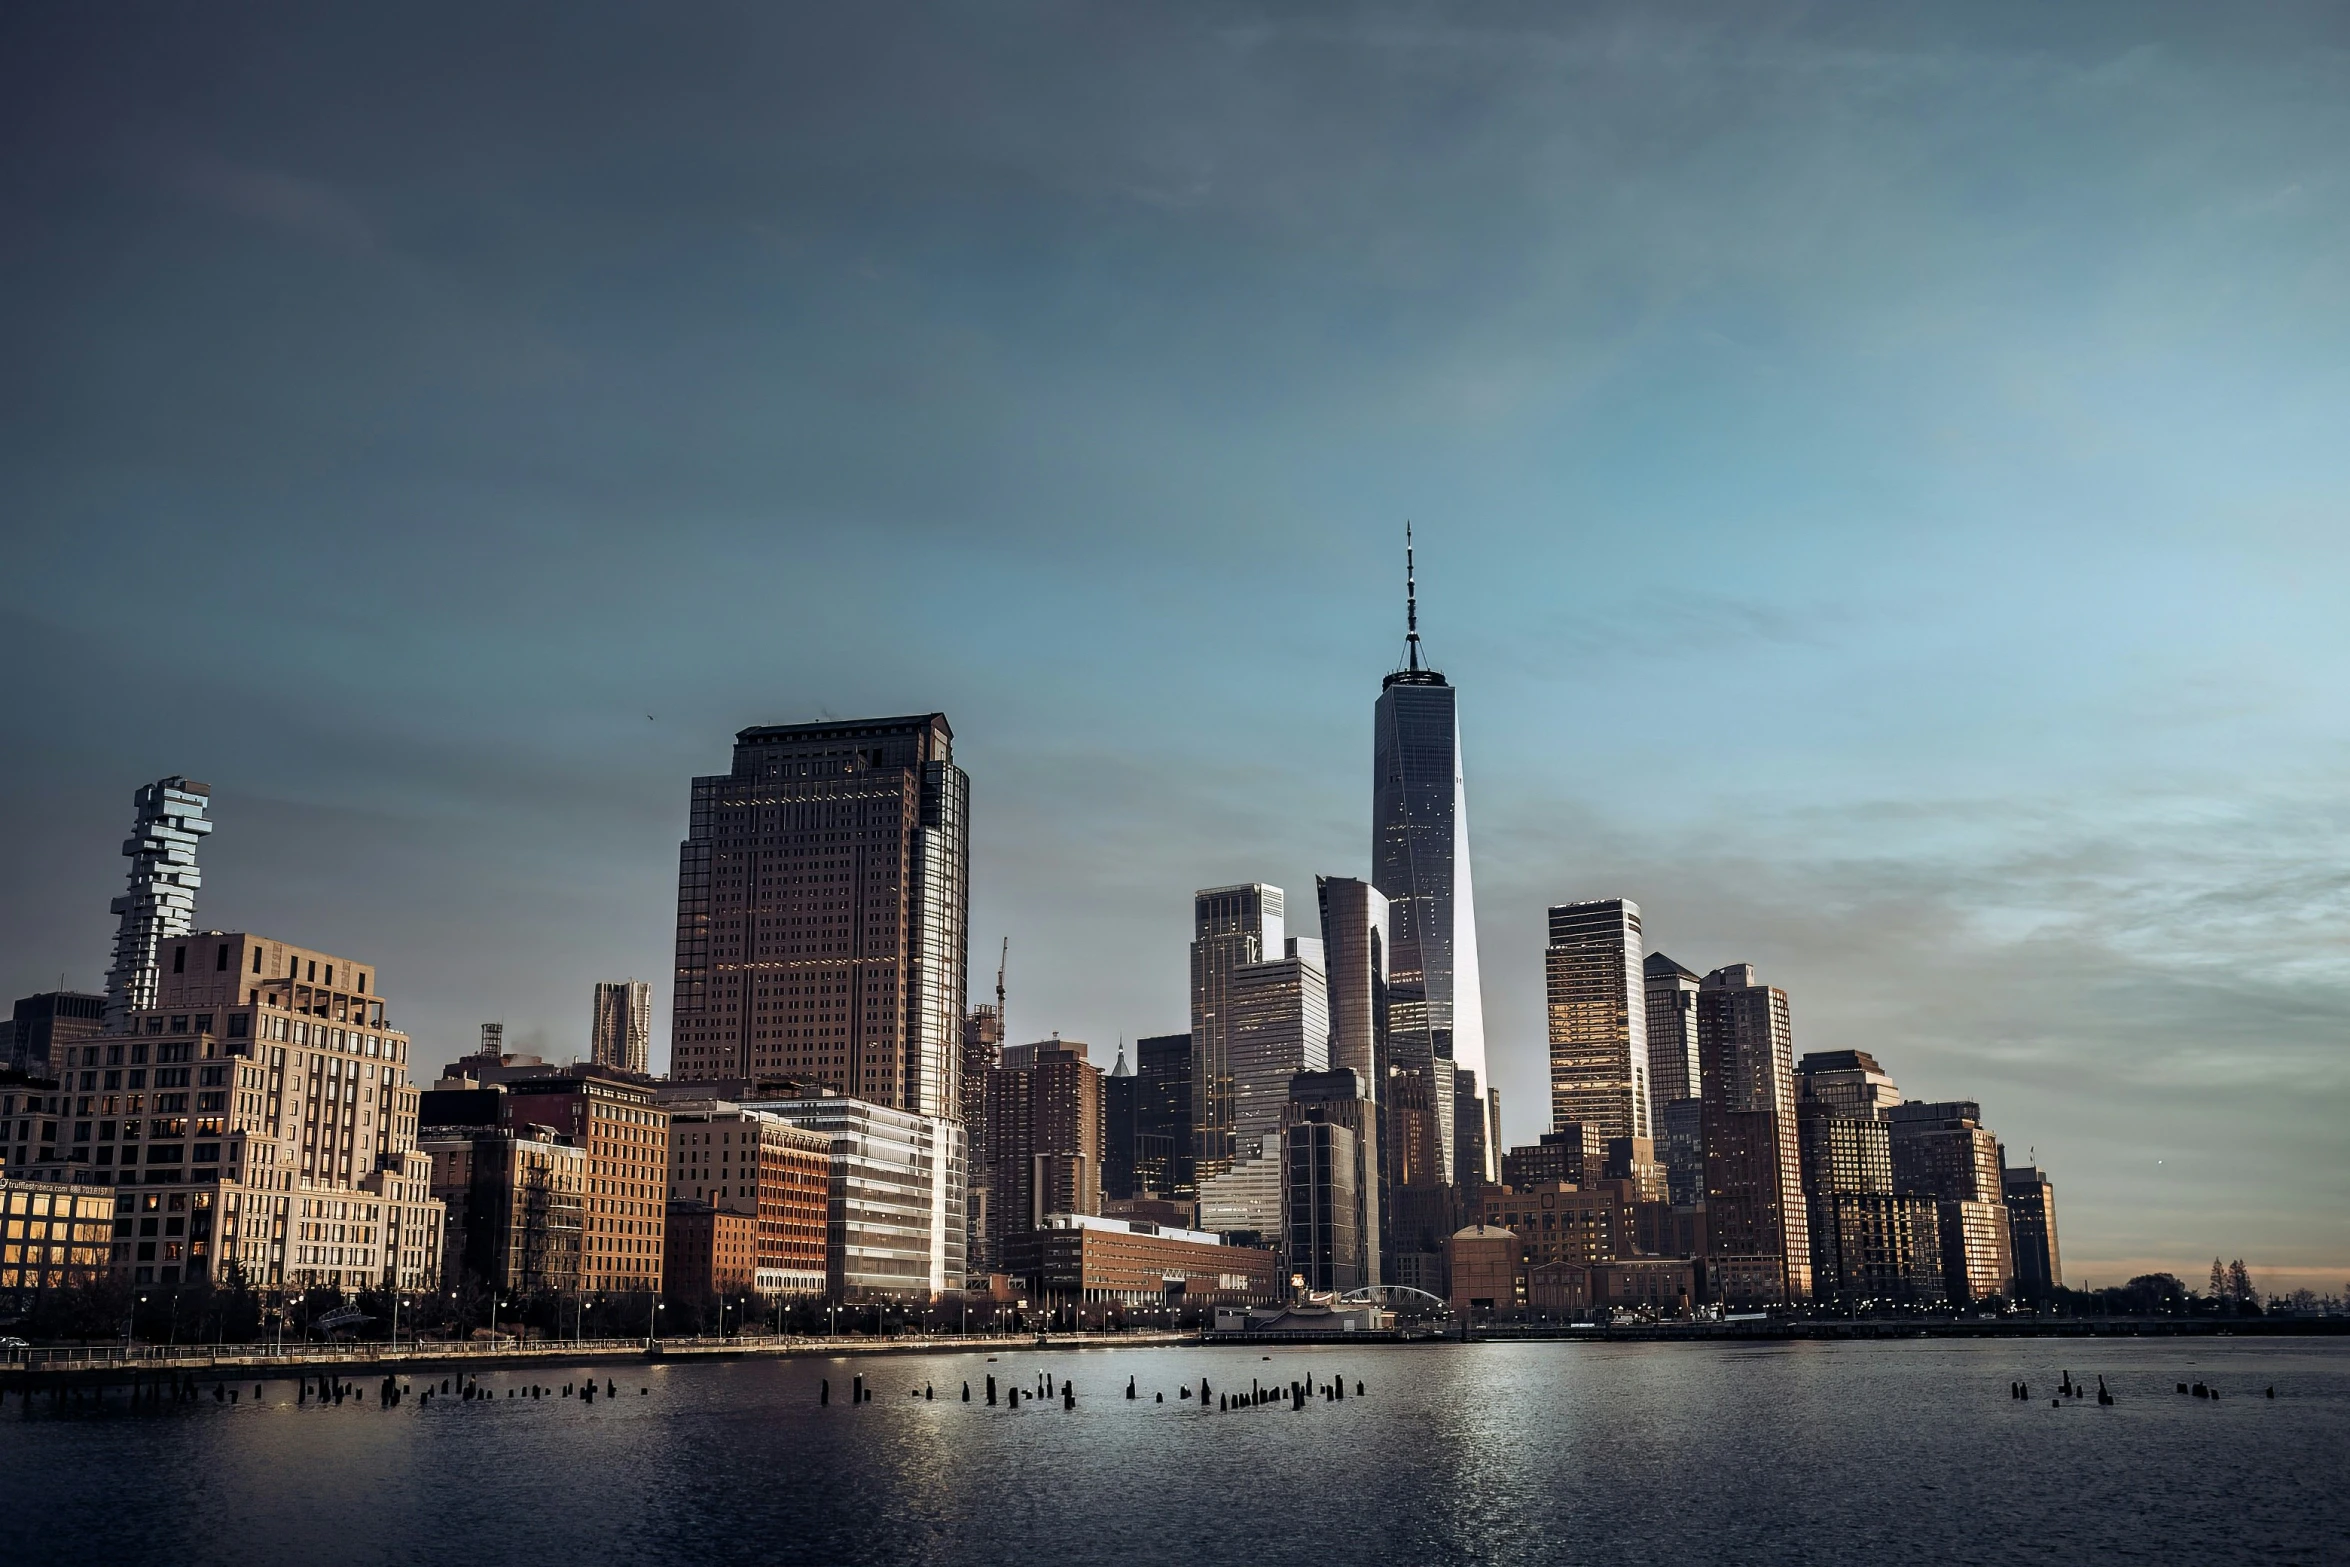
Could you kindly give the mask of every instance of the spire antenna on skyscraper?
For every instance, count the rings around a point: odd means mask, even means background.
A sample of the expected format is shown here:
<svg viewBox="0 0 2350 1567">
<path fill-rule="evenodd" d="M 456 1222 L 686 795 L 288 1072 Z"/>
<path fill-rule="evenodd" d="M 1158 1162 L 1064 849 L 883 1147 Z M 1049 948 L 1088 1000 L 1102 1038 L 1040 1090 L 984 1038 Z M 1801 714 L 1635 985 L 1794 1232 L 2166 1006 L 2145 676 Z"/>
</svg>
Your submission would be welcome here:
<svg viewBox="0 0 2350 1567">
<path fill-rule="evenodd" d="M 1406 585 L 1407 639 L 1405 661 L 1386 676 L 1386 684 L 1444 685 L 1444 678 L 1423 657 L 1417 623 L 1416 558 L 1412 523 L 1406 520 Z"/>
<path fill-rule="evenodd" d="M 1419 640 L 1416 621 L 1416 576 L 1411 523 L 1407 520 L 1406 530 L 1407 560 L 1407 667 L 1416 672 L 1419 668 Z"/>
</svg>

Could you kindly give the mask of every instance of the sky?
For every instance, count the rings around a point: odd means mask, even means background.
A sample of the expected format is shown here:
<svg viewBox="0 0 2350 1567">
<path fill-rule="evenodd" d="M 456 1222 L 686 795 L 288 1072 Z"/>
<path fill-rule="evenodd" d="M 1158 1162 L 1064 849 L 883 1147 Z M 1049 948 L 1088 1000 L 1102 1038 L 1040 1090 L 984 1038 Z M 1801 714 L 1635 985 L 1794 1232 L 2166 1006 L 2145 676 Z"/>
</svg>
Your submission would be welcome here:
<svg viewBox="0 0 2350 1567">
<path fill-rule="evenodd" d="M 1798 1050 L 1869 1049 L 1910 1097 L 1978 1099 L 2014 1161 L 2051 1173 L 2069 1283 L 2245 1258 L 2262 1287 L 2344 1290 L 2350 1265 L 2350 162 L 2350 24 L 2338 7 L 1744 5 L 1321 8 L 1003 4 L 926 8 L 8 6 L 0 38 L 0 985 L 100 985 L 135 787 L 175 772 L 214 788 L 199 918 L 368 960 L 425 1063 L 464 1054 L 485 1019 L 554 1060 L 584 1051 L 593 981 L 651 978 L 664 1059 L 676 864 L 693 774 L 723 771 L 744 725 L 944 710 L 973 785 L 973 999 L 1008 937 L 1011 1032 L 1093 1044 L 1184 1028 L 1190 891 L 1268 879 L 1310 934 L 1313 876 L 1368 874 L 1372 702 L 1402 650 L 1402 527 L 1416 528 L 1425 647 L 1459 688 L 1490 1050 L 1511 1142 L 1544 1130 L 1543 908 L 1572 898 L 1635 898 L 1653 945 L 1695 970 L 1746 960 L 1790 994 Z"/>
</svg>

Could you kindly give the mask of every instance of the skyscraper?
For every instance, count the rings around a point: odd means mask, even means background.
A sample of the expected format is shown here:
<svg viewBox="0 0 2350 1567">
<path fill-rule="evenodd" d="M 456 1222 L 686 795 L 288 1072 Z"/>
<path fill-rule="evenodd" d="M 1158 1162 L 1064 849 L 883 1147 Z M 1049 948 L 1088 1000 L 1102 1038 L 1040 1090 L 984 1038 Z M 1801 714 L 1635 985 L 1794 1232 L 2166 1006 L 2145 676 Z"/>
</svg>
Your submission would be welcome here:
<svg viewBox="0 0 2350 1567">
<path fill-rule="evenodd" d="M 1105 1200 L 1127 1200 L 1135 1197 L 1137 1110 L 1140 1080 L 1131 1072 L 1121 1043 L 1112 1070 L 1103 1079 L 1104 1144 L 1101 1171 L 1102 1194 Z"/>
<path fill-rule="evenodd" d="M 1652 1136 L 1640 911 L 1630 900 L 1611 899 L 1551 906 L 1545 962 L 1553 1128 L 1580 1122 L 1603 1139 Z"/>
<path fill-rule="evenodd" d="M 1423 665 L 1416 619 L 1416 579 L 1407 529 L 1407 639 L 1404 665 L 1386 676 L 1375 709 L 1372 845 L 1373 884 L 1390 902 L 1391 939 L 1388 956 L 1391 1071 L 1423 1073 L 1431 1123 L 1441 1146 L 1428 1166 L 1441 1184 L 1450 1182 L 1455 1166 L 1455 1076 L 1429 1064 L 1444 1059 L 1488 1082 L 1464 782 L 1457 724 L 1456 692 L 1439 672 Z"/>
<path fill-rule="evenodd" d="M 109 904 L 118 921 L 115 956 L 106 981 L 106 1028 L 109 1033 L 120 1033 L 128 1013 L 153 1006 L 160 980 L 159 955 L 163 941 L 188 934 L 193 928 L 194 900 L 202 879 L 195 851 L 214 826 L 207 818 L 209 787 L 174 775 L 141 787 L 133 796 L 137 812 L 132 836 L 123 843 L 122 854 L 132 860 L 127 893 Z"/>
<path fill-rule="evenodd" d="M 1355 878 L 1317 877 L 1316 887 L 1328 998 L 1331 1066 L 1353 1071 L 1363 1092 L 1375 1100 L 1385 1075 L 1387 1044 L 1389 908 L 1386 898 L 1372 886 Z"/>
<path fill-rule="evenodd" d="M 1901 1096 L 1870 1054 L 1859 1051 L 1812 1052 L 1801 1058 L 1796 1072 L 1798 1137 L 1815 1298 L 1857 1308 L 1878 1302 L 1929 1303 L 1944 1298 L 1938 1210 L 1930 1199 L 1895 1194 L 1886 1111 Z"/>
<path fill-rule="evenodd" d="M 1885 1111 L 1890 1123 L 1892 1172 L 1896 1192 L 1937 1201 L 1946 1290 L 1953 1301 L 1961 1302 L 2013 1292 L 2016 1272 L 1998 1139 L 1982 1122 L 1980 1105 L 1974 1101 L 1904 1102 Z"/>
<path fill-rule="evenodd" d="M 1292 1081 L 1282 1125 L 1283 1236 L 1288 1267 L 1303 1276 L 1309 1289 L 1343 1291 L 1381 1282 L 1377 1109 L 1354 1072 L 1344 1067 L 1300 1074 Z"/>
<path fill-rule="evenodd" d="M 1650 952 L 1643 961 L 1644 1007 L 1652 1113 L 1660 1117 L 1664 1106 L 1677 1099 L 1699 1097 L 1700 1074 L 1696 1022 L 1696 997 L 1701 978 L 1661 952 Z"/>
<path fill-rule="evenodd" d="M 2003 1169 L 2003 1195 L 2009 1218 L 2012 1254 L 2018 1294 L 2028 1298 L 2043 1295 L 2063 1282 L 2051 1183 L 2044 1171 L 2030 1166 Z"/>
<path fill-rule="evenodd" d="M 1193 1125 L 1195 1038 L 1191 1033 L 1141 1037 L 1135 1042 L 1139 1081 L 1136 1117 L 1136 1175 L 1138 1186 L 1163 1196 L 1190 1201 L 1198 1196 L 1194 1162 L 1196 1139 Z"/>
<path fill-rule="evenodd" d="M 1234 1103 L 1231 1052 L 1231 988 L 1233 971 L 1284 951 L 1284 901 L 1282 889 L 1259 882 L 1207 889 L 1194 893 L 1195 936 L 1190 948 L 1191 1016 L 1193 1042 L 1192 1113 L 1194 1178 L 1202 1181 L 1226 1168 L 1234 1156 Z"/>
<path fill-rule="evenodd" d="M 1715 970 L 1702 980 L 1698 1001 L 1709 1264 L 1725 1300 L 1739 1305 L 1800 1301 L 1810 1295 L 1810 1252 L 1795 1113 L 1791 1016 L 1784 991 L 1759 984 L 1751 964 L 1734 964 Z"/>
<path fill-rule="evenodd" d="M 1799 1099 L 1827 1104 L 1844 1113 L 1887 1119 L 1891 1110 L 1902 1103 L 1900 1091 L 1871 1054 L 1862 1050 L 1805 1053 L 1798 1065 Z"/>
<path fill-rule="evenodd" d="M 1229 1061 L 1232 1083 L 1234 1156 L 1272 1154 L 1292 1081 L 1300 1072 L 1322 1072 L 1328 1068 L 1330 1023 L 1321 942 L 1312 938 L 1286 937 L 1281 956 L 1232 969 L 1229 990 Z"/>
<path fill-rule="evenodd" d="M 694 779 L 688 839 L 682 843 L 671 1073 L 697 1079 L 788 1077 L 926 1116 L 954 1118 L 961 1113 L 960 1064 L 967 977 L 968 779 L 952 758 L 952 732 L 943 713 L 898 718 L 749 728 L 738 733 L 731 773 Z"/>
<path fill-rule="evenodd" d="M 1102 1153 L 1104 1138 L 1102 1073 L 1088 1061 L 1084 1043 L 1054 1039 L 1022 1047 L 989 1075 L 986 1095 L 990 1206 L 987 1242 L 991 1266 L 1000 1266 L 1008 1236 L 1040 1227 L 1049 1213 L 1097 1214 L 1100 1210 Z"/>
<path fill-rule="evenodd" d="M 641 1076 L 649 1071 L 651 999 L 649 982 L 631 980 L 595 984 L 591 1029 L 591 1061 Z"/>
</svg>

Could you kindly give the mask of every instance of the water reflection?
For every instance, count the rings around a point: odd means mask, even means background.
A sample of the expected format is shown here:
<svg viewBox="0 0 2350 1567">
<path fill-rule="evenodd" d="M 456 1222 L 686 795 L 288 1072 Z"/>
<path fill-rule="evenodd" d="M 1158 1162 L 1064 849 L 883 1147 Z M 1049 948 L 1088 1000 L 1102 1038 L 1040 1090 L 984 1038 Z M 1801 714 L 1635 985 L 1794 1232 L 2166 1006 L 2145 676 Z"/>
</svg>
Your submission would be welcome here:
<svg viewBox="0 0 2350 1567">
<path fill-rule="evenodd" d="M 505 1387 L 574 1378 L 544 1369 L 488 1378 L 493 1400 L 297 1406 L 287 1381 L 261 1401 L 59 1415 L 11 1401 L 0 1431 L 0 1560 L 167 1555 L 177 1562 L 449 1563 L 542 1557 L 662 1563 L 821 1563 L 1524 1562 L 1992 1560 L 2115 1553 L 2218 1561 L 2339 1559 L 2350 1525 L 2338 1482 L 2350 1469 L 2350 1347 L 2320 1340 L 2041 1342 L 1793 1345 L 1547 1344 L 1345 1348 L 1093 1350 L 612 1368 L 616 1399 L 505 1399 Z M 1341 1375 L 1364 1381 L 1367 1397 L 1217 1414 L 1176 1395 L 1205 1376 L 1220 1393 Z M 2017 1376 L 2051 1390 L 2062 1370 L 2107 1377 L 2122 1401 L 2109 1410 L 2007 1398 Z M 987 1373 L 1027 1390 L 1040 1370 L 1075 1383 L 1079 1403 L 987 1407 L 979 1395 Z M 2170 1391 L 2202 1378 L 2229 1392 L 2217 1405 Z M 876 1390 L 864 1407 L 846 1399 L 859 1372 Z"/>
</svg>

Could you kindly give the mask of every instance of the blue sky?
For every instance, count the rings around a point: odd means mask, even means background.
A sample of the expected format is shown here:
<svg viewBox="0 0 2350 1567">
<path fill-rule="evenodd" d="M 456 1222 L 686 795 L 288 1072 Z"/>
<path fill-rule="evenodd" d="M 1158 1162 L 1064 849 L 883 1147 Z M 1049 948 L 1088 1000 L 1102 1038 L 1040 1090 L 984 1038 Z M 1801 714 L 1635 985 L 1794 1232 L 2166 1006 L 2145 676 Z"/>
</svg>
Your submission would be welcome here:
<svg viewBox="0 0 2350 1567">
<path fill-rule="evenodd" d="M 1401 648 L 1400 526 L 1419 528 L 1427 645 L 1461 689 L 1491 1044 L 1513 1139 L 1542 1116 L 1541 908 L 1566 897 L 1634 896 L 1658 945 L 1694 968 L 1750 959 L 1791 992 L 1800 1048 L 1870 1048 L 1912 1095 L 1978 1097 L 2012 1152 L 2052 1171 L 2074 1280 L 2243 1255 L 2269 1281 L 2339 1289 L 2350 1274 L 2350 846 L 2346 500 L 2350 404 L 2350 29 L 2328 8 L 1796 6 L 1576 10 L 947 7 L 888 23 L 742 9 L 410 10 L 371 17 L 19 7 L 0 23 L 1 980 L 23 991 L 101 977 L 131 788 L 175 770 L 216 787 L 203 914 L 371 960 L 427 1059 L 455 1056 L 487 1017 L 560 1057 L 582 1046 L 593 979 L 665 975 L 687 786 L 748 723 L 945 709 L 975 788 L 974 974 L 1010 935 L 1013 1029 L 1096 1042 L 1181 1027 L 1189 890 L 1264 877 L 1309 909 L 1312 875 L 1366 870 L 1371 701 Z"/>
</svg>

